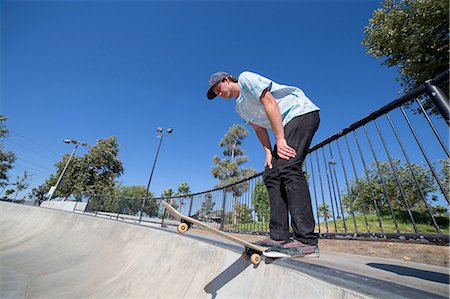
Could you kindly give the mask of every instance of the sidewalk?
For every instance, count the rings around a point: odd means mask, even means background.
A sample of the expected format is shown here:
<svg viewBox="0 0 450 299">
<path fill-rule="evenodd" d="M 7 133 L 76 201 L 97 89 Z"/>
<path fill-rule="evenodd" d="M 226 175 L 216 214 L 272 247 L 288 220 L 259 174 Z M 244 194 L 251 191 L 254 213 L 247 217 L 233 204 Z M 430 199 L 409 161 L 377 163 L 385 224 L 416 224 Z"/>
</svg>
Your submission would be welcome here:
<svg viewBox="0 0 450 299">
<path fill-rule="evenodd" d="M 371 284 L 387 290 L 390 288 L 401 296 L 408 298 L 410 294 L 415 294 L 414 298 L 421 298 L 420 294 L 416 294 L 416 291 L 423 291 L 430 294 L 421 294 L 425 296 L 435 295 L 438 298 L 449 298 L 449 281 L 450 273 L 448 267 L 416 263 L 411 261 L 404 261 L 385 258 L 368 256 L 338 252 L 334 252 L 326 249 L 321 249 L 321 253 L 320 258 L 316 259 L 311 258 L 307 259 L 298 258 L 294 259 L 279 259 L 272 262 L 281 265 L 291 267 L 295 270 L 307 272 L 311 275 L 319 275 L 323 279 L 331 279 L 330 282 L 337 283 L 338 277 L 331 277 L 337 275 L 346 276 L 360 276 L 360 281 L 368 282 L 371 278 Z M 220 238 L 200 230 L 193 229 L 188 234 L 193 237 L 207 242 L 211 242 L 217 245 L 226 244 L 239 250 L 232 242 Z M 256 236 L 250 236 L 249 238 L 261 238 Z M 412 291 L 407 289 L 412 287 Z M 393 294 L 393 298 L 397 297 Z M 175 228 L 168 228 L 172 230 Z"/>
</svg>

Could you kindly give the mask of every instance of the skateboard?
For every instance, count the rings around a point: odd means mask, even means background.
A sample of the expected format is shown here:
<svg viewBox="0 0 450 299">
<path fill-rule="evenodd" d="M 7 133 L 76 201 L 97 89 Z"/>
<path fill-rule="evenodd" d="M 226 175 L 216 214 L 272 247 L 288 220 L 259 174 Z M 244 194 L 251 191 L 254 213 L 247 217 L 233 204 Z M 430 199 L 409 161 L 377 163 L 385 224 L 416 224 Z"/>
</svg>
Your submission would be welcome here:
<svg viewBox="0 0 450 299">
<path fill-rule="evenodd" d="M 201 228 L 242 246 L 245 248 L 243 255 L 246 258 L 250 258 L 250 260 L 254 265 L 258 265 L 260 263 L 262 254 L 265 250 L 265 248 L 248 242 L 240 239 L 218 229 L 212 227 L 196 219 L 192 218 L 180 213 L 173 207 L 163 200 L 162 202 L 165 208 L 168 213 L 177 220 L 181 222 L 178 226 L 176 230 L 180 233 L 186 233 L 193 224 Z"/>
</svg>

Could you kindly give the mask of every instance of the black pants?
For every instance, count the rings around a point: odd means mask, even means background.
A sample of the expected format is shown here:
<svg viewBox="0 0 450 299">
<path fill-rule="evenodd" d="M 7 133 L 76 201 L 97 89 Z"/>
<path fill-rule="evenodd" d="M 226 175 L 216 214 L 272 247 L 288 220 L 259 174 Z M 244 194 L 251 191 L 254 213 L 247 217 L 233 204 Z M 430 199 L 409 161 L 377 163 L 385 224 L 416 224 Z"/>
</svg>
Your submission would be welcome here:
<svg viewBox="0 0 450 299">
<path fill-rule="evenodd" d="M 302 166 L 313 137 L 318 128 L 320 120 L 318 111 L 310 113 L 293 118 L 284 128 L 286 141 L 288 145 L 296 150 L 297 155 L 289 160 L 285 160 L 278 157 L 276 150 L 276 144 L 273 151 L 272 169 L 265 168 L 263 176 L 264 181 L 269 193 L 271 207 L 270 222 L 270 235 L 273 240 L 286 240 L 290 237 L 289 230 L 288 212 L 291 216 L 291 222 L 294 233 L 294 238 L 305 244 L 312 245 L 318 244 L 317 237 L 314 233 L 315 222 L 313 215 L 310 195 L 306 179 L 305 174 L 302 170 Z"/>
</svg>

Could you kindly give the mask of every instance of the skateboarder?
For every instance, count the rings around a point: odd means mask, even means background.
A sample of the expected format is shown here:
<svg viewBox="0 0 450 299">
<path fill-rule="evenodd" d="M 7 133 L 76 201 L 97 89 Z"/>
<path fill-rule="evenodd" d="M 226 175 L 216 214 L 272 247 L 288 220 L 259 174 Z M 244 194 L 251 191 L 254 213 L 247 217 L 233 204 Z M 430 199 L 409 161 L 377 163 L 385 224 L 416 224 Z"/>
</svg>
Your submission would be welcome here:
<svg viewBox="0 0 450 299">
<path fill-rule="evenodd" d="M 209 80 L 209 89 L 206 96 L 211 100 L 218 96 L 225 99 L 236 98 L 236 110 L 241 117 L 250 123 L 263 147 L 266 155 L 264 166 L 263 178 L 269 194 L 271 207 L 270 222 L 270 233 L 268 238 L 259 242 L 258 245 L 270 247 L 264 254 L 269 257 L 282 257 L 305 256 L 318 257 L 319 253 L 317 237 L 314 233 L 315 222 L 313 215 L 310 196 L 306 179 L 301 167 L 304 161 L 312 139 L 319 125 L 319 108 L 297 87 L 282 85 L 275 82 L 256 73 L 245 71 L 237 78 L 225 72 L 214 73 Z M 275 136 L 276 142 L 273 150 L 267 130 L 271 130 Z M 294 233 L 291 239 L 289 229 L 288 213 L 291 213 L 291 221 Z"/>
</svg>

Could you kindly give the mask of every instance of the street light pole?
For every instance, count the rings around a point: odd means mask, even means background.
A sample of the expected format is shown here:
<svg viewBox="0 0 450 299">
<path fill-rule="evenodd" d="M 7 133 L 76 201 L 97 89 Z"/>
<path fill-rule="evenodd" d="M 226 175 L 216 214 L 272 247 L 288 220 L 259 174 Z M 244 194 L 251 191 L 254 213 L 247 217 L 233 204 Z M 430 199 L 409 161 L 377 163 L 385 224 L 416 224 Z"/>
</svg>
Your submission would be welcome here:
<svg viewBox="0 0 450 299">
<path fill-rule="evenodd" d="M 63 170 L 60 175 L 56 184 L 50 188 L 48 199 L 46 199 L 50 201 L 52 199 L 53 195 L 61 181 L 65 172 L 73 157 L 79 145 L 82 144 L 83 146 L 87 146 L 87 144 L 86 142 L 82 142 L 77 140 L 72 140 L 66 139 L 62 142 L 67 143 L 71 143 L 75 144 L 75 146 Z"/>
<path fill-rule="evenodd" d="M 148 196 L 151 182 L 154 171 L 159 154 L 161 146 L 164 136 L 165 136 L 173 132 L 173 128 L 168 128 L 165 133 L 166 134 L 162 134 L 163 130 L 160 126 L 157 129 L 157 136 L 160 140 L 159 142 L 157 151 L 153 164 L 149 180 L 147 185 L 145 197 L 144 197 L 141 211 L 140 216 L 139 223 L 141 222 L 143 214 L 143 210 L 145 206 L 146 200 Z"/>
</svg>

